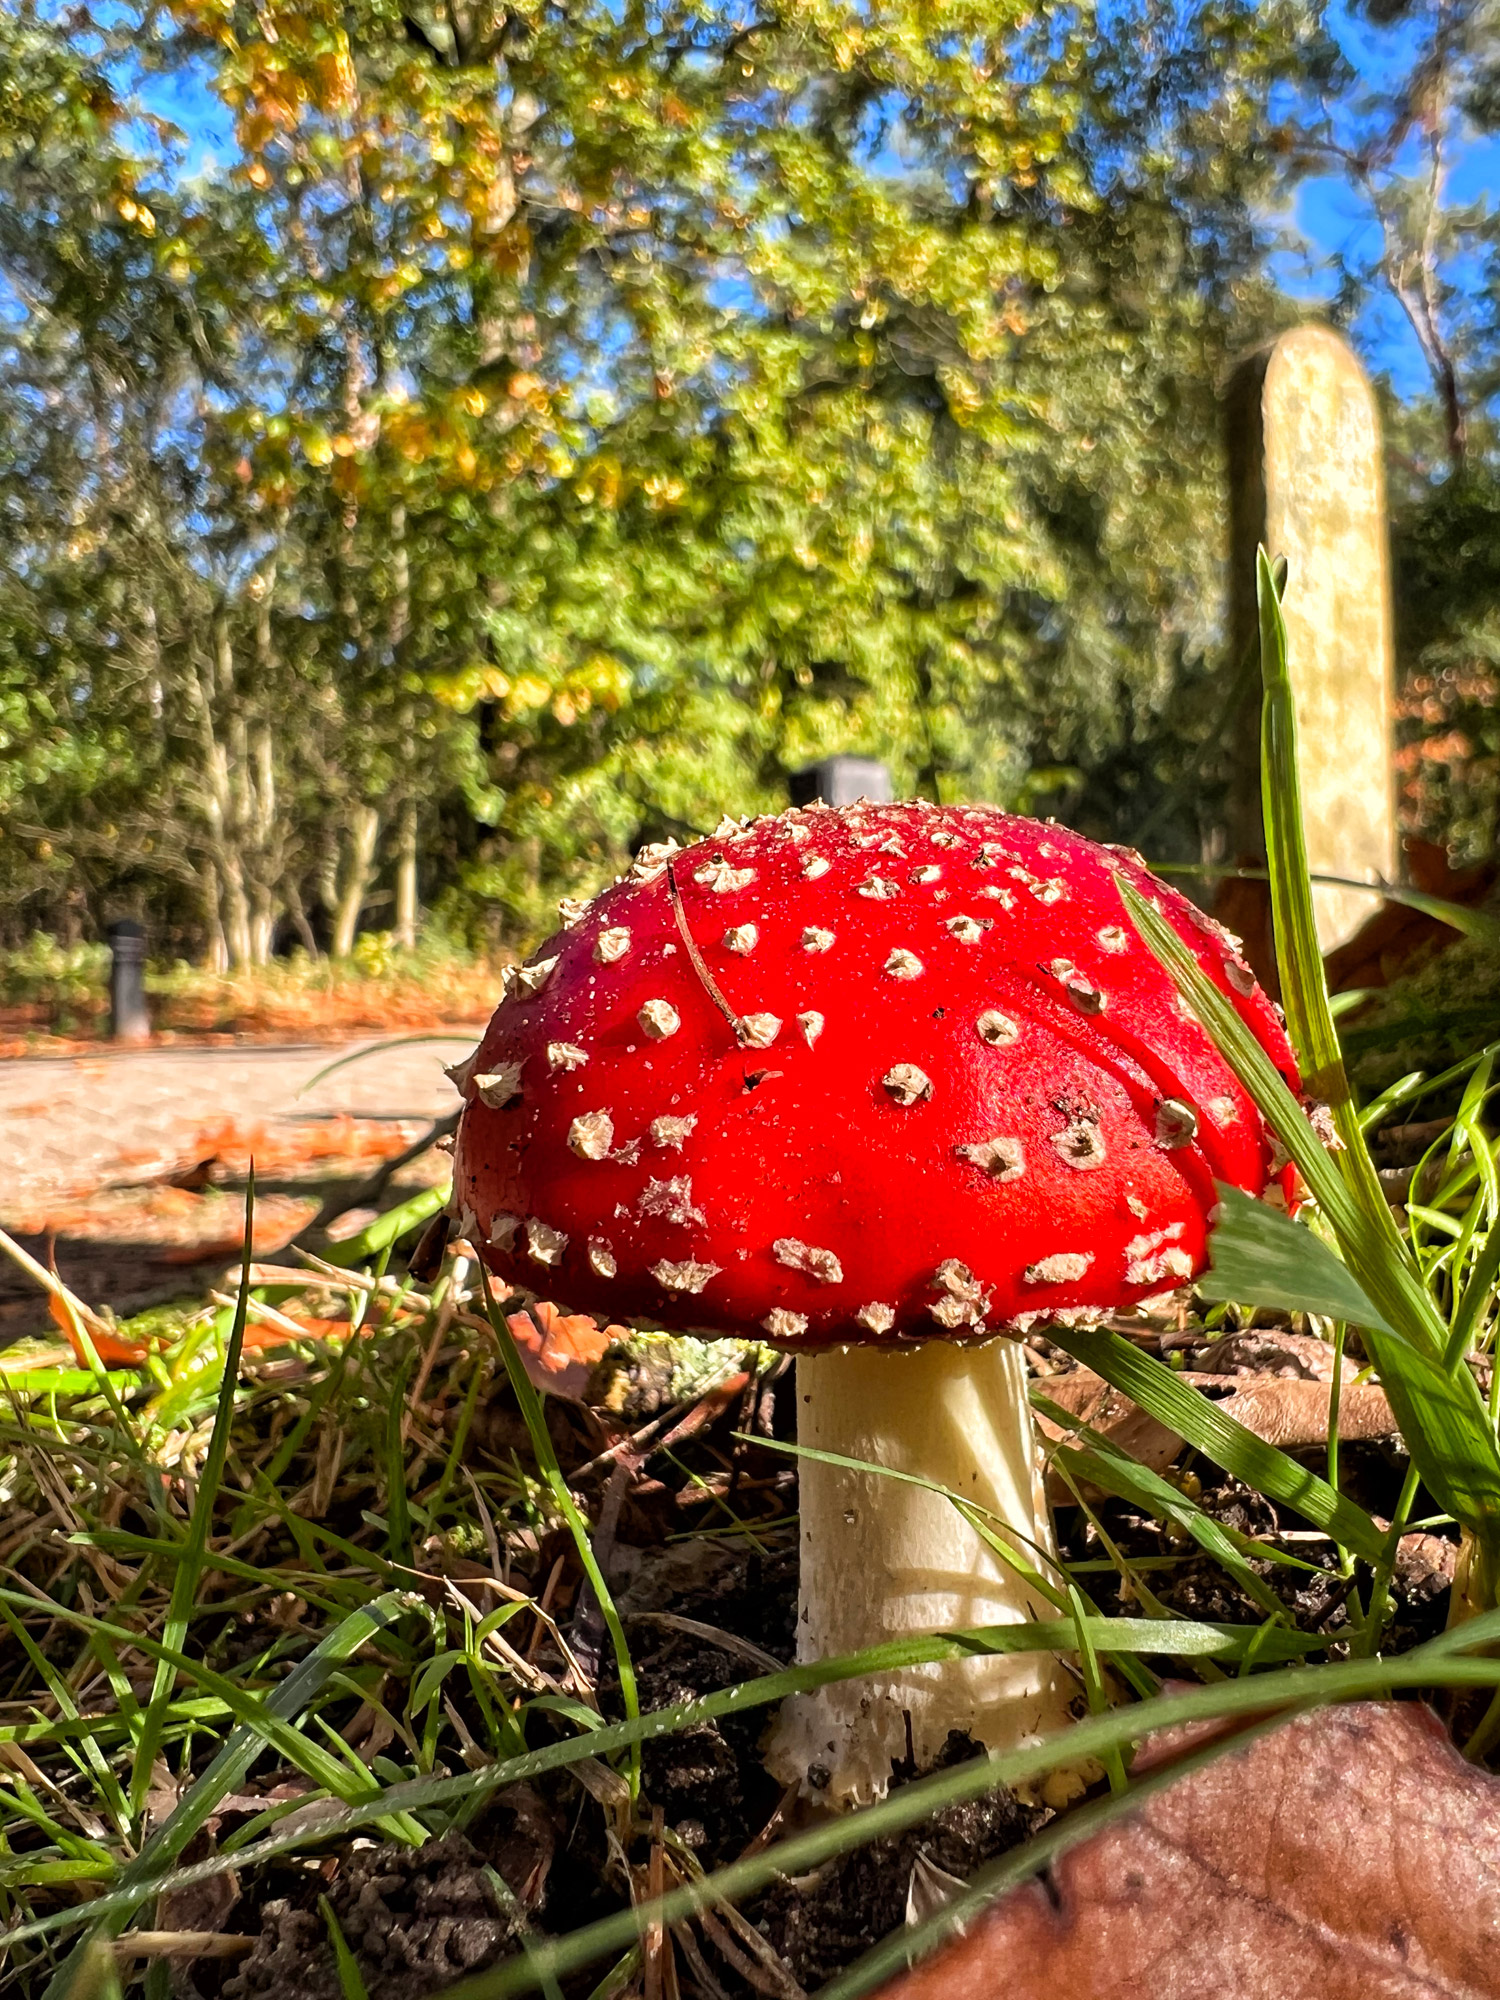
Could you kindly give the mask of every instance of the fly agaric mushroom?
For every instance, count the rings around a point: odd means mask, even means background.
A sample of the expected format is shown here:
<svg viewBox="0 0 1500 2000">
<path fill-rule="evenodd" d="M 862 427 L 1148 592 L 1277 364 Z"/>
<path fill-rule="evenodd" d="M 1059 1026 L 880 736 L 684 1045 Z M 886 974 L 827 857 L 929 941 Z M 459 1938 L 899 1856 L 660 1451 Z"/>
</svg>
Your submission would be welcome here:
<svg viewBox="0 0 1500 2000">
<path fill-rule="evenodd" d="M 721 829 L 695 847 L 653 846 L 591 906 L 565 905 L 564 930 L 516 972 L 474 1058 L 456 1078 L 467 1099 L 456 1144 L 455 1197 L 465 1233 L 502 1278 L 620 1320 L 769 1340 L 797 1352 L 799 1441 L 946 1485 L 1005 1524 L 1028 1561 L 1049 1551 L 1020 1348 L 1008 1338 L 1039 1324 L 1091 1322 L 1177 1287 L 1203 1267 L 1216 1178 L 1260 1194 L 1274 1175 L 1271 1143 L 1253 1104 L 1128 922 L 1116 878 L 1150 895 L 1289 1080 L 1295 1065 L 1272 1008 L 1225 933 L 1127 853 L 988 808 L 912 804 L 807 810 Z M 1048 1616 L 1047 1607 L 940 1496 L 919 1485 L 802 1460 L 799 1658 L 816 1660 L 918 1632 Z M 842 1805 L 879 1795 L 901 1757 L 934 1760 L 955 1728 L 994 1748 L 1030 1741 L 1066 1715 L 1068 1684 L 1050 1655 L 978 1657 L 835 1686 L 785 1704 L 772 1742 L 772 1768 Z"/>
</svg>

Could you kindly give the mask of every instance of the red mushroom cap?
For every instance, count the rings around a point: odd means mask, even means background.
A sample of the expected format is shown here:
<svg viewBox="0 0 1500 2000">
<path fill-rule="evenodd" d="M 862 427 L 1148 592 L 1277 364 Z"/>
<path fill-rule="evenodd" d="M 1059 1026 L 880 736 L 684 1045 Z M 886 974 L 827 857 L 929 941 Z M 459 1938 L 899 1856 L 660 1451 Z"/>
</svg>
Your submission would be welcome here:
<svg viewBox="0 0 1500 2000">
<path fill-rule="evenodd" d="M 465 1230 L 500 1276 L 596 1313 L 806 1345 L 1019 1332 L 1039 1319 L 1093 1319 L 1179 1285 L 1203 1267 L 1216 1178 L 1260 1194 L 1274 1173 L 1270 1140 L 1257 1111 L 1130 924 L 1115 882 L 1121 876 L 1152 897 L 1294 1087 L 1295 1063 L 1274 1011 L 1225 933 L 1129 854 L 993 808 L 912 804 L 798 811 L 740 826 L 681 851 L 655 846 L 593 904 L 564 904 L 565 929 L 516 972 L 475 1056 L 457 1079 L 467 1098 L 455 1154 L 455 1202 Z"/>
</svg>

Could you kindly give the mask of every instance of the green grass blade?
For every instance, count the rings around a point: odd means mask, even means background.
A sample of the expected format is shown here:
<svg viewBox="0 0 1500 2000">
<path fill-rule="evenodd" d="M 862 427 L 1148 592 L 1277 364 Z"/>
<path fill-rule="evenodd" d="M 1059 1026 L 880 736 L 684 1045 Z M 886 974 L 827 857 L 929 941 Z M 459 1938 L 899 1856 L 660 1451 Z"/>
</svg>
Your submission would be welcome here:
<svg viewBox="0 0 1500 2000">
<path fill-rule="evenodd" d="M 1341 1544 L 1372 1562 L 1380 1561 L 1387 1541 L 1370 1516 L 1284 1452 L 1260 1439 L 1154 1357 L 1140 1351 L 1120 1335 L 1095 1329 L 1050 1326 L 1047 1336 L 1181 1437 L 1231 1476 L 1298 1512 Z"/>
<path fill-rule="evenodd" d="M 69 1684 L 42 1652 L 12 1608 L 18 1602 L 34 1609 L 34 1601 L 18 1598 L 16 1594 L 7 1593 L 11 1602 L 0 1601 L 0 1617 L 27 1657 L 35 1674 L 66 1721 L 77 1724 L 83 1720 Z M 80 1738 L 83 1755 L 90 1767 L 103 1801 L 121 1834 L 126 1834 L 130 1821 L 128 1807 L 114 1773 L 97 1742 L 87 1733 Z"/>
<path fill-rule="evenodd" d="M 1482 1249 L 1475 1260 L 1455 1311 L 1445 1363 L 1451 1368 L 1456 1368 L 1472 1343 L 1481 1317 L 1494 1296 L 1500 1276 L 1500 1222 L 1491 1226 Z"/>
<path fill-rule="evenodd" d="M 1365 1340 L 1408 1447 L 1435 1499 L 1488 1547 L 1500 1539 L 1500 1450 L 1480 1393 L 1467 1369 L 1450 1372 L 1442 1365 L 1449 1332 L 1381 1201 L 1386 1223 L 1377 1226 L 1332 1161 L 1288 1087 L 1226 997 L 1206 975 L 1173 927 L 1126 882 L 1118 884 L 1131 918 L 1299 1168 L 1335 1234 L 1345 1261 L 1393 1334 L 1367 1327 Z M 1364 1148 L 1357 1124 L 1351 1144 Z"/>
<path fill-rule="evenodd" d="M 1211 1241 L 1212 1269 L 1197 1281 L 1197 1289 L 1204 1298 L 1311 1312 L 1393 1334 L 1347 1266 L 1310 1230 L 1230 1184 L 1218 1183 L 1219 1204 Z"/>
<path fill-rule="evenodd" d="M 1346 1263 L 1359 1271 L 1360 1281 L 1385 1320 L 1437 1349 L 1445 1330 L 1386 1212 L 1386 1225 L 1375 1228 L 1352 1194 L 1300 1104 L 1225 992 L 1208 977 L 1190 948 L 1166 920 L 1129 882 L 1117 877 L 1117 886 L 1131 919 L 1225 1059 L 1255 1101 L 1264 1119 L 1295 1163 L 1334 1230 Z"/>
<path fill-rule="evenodd" d="M 479 1038 L 478 1034 L 419 1032 L 384 1039 L 340 1056 L 322 1067 L 301 1085 L 296 1093 L 298 1099 L 332 1076 L 351 1066 L 401 1047 L 440 1043 L 474 1048 Z"/>
<path fill-rule="evenodd" d="M 554 1451 L 539 1394 L 529 1376 L 510 1329 L 499 1309 L 488 1268 L 481 1259 L 478 1267 L 486 1313 L 495 1334 L 510 1384 L 524 1418 L 538 1468 L 570 1530 L 581 1567 L 593 1591 L 611 1641 L 627 1720 L 636 1720 L 640 1714 L 637 1682 L 624 1628 L 594 1552 L 588 1526 L 574 1501 Z M 639 1744 L 633 1741 L 628 1748 L 629 1776 L 632 1798 L 638 1796 L 641 1774 Z"/>
<path fill-rule="evenodd" d="M 1051 1455 L 1081 1481 L 1090 1481 L 1115 1497 L 1125 1499 L 1150 1515 L 1176 1524 L 1225 1569 L 1242 1591 L 1272 1617 L 1285 1620 L 1287 1608 L 1249 1564 L 1221 1524 L 1164 1479 L 1124 1453 L 1105 1438 L 1035 1391 L 1031 1403 L 1056 1423 L 1066 1426 L 1077 1441 L 1055 1446 Z"/>
<path fill-rule="evenodd" d="M 320 1254 L 323 1262 L 347 1269 L 393 1247 L 395 1243 L 440 1212 L 449 1202 L 451 1187 L 443 1186 L 422 1191 L 381 1215 L 364 1229 L 341 1242 L 328 1244 Z"/>
<path fill-rule="evenodd" d="M 91 1948 L 79 1967 L 70 1990 L 71 2000 L 123 2000 L 123 1990 L 114 1953 L 106 1943 Z"/>
<path fill-rule="evenodd" d="M 334 1955 L 342 2000 L 369 2000 L 368 1990 L 329 1899 L 325 1895 L 318 1898 L 318 1906 L 327 1930 Z"/>
<path fill-rule="evenodd" d="M 1090 1714 L 1097 1715 L 1107 1712 L 1111 1705 L 1109 1693 L 1100 1667 L 1098 1655 L 1089 1636 L 1089 1621 L 1085 1613 L 1083 1596 L 1075 1585 L 1070 1584 L 1068 1595 L 1074 1611 L 1074 1623 L 1078 1641 L 1078 1663 Z M 1112 1792 L 1122 1793 L 1129 1787 L 1123 1757 L 1118 1746 L 1111 1746 L 1102 1757 Z"/>
<path fill-rule="evenodd" d="M 1337 1034 L 1328 1010 L 1326 981 L 1313 910 L 1301 800 L 1295 699 L 1289 672 L 1287 634 L 1271 562 L 1263 548 L 1257 554 L 1257 588 L 1263 693 L 1261 741 L 1262 809 L 1278 963 L 1288 1029 L 1309 1093 L 1337 1109 L 1350 1098 Z"/>
<path fill-rule="evenodd" d="M 403 1423 L 406 1413 L 406 1392 L 413 1356 L 409 1354 L 404 1357 L 391 1388 L 391 1399 L 386 1415 L 384 1446 L 388 1535 L 387 1554 L 391 1564 L 410 1568 L 413 1560 L 410 1506 L 407 1485 Z"/>
<path fill-rule="evenodd" d="M 1322 871 L 1312 871 L 1308 878 L 1313 885 L 1351 889 L 1428 915 L 1467 936 L 1500 941 L 1500 919 L 1480 908 L 1458 903 L 1399 883 L 1375 882 Z M 1195 878 L 1199 880 L 1269 880 L 1269 870 L 1243 866 L 1215 866 L 1199 862 L 1181 863 L 1150 860 L 1146 864 L 1157 876 Z M 1336 1010 L 1342 995 L 1333 997 L 1330 1003 Z"/>
<path fill-rule="evenodd" d="M 224 1358 L 222 1391 L 200 1474 L 185 1543 L 174 1572 L 163 1631 L 163 1645 L 175 1652 L 182 1652 L 203 1569 L 217 1497 L 230 1444 L 249 1301 L 255 1200 L 255 1174 L 252 1160 L 246 1188 L 242 1269 L 236 1304 Z M 130 1791 L 131 1813 L 139 1824 L 150 1786 L 152 1772 L 165 1732 L 175 1676 L 174 1668 L 158 1659 L 133 1763 Z"/>
<path fill-rule="evenodd" d="M 99 1896 L 85 1911 L 60 1911 L 11 1933 L 12 1941 L 23 1941 L 137 1909 L 144 1900 L 169 1888 L 189 1888 L 233 1867 L 243 1871 L 304 1848 L 339 1839 L 397 1813 L 423 1813 L 473 1805 L 490 1793 L 638 1743 L 689 1731 L 725 1716 L 748 1712 L 837 1682 L 939 1661 L 998 1653 L 1072 1651 L 1078 1638 L 1070 1617 L 917 1636 L 824 1661 L 790 1668 L 534 1750 L 458 1776 L 418 1778 L 390 1785 L 381 1797 L 328 1816 L 313 1826 L 248 1844 L 228 1855 L 182 1869 L 164 1866 L 158 1853 L 155 1874 L 143 1874 L 143 1861 L 133 1864 L 121 1889 Z M 1137 1652 L 1179 1658 L 1201 1657 L 1237 1661 L 1260 1656 L 1263 1627 L 1184 1619 L 1100 1619 L 1089 1633 L 1096 1652 L 1118 1658 Z M 1463 1644 L 1479 1643 L 1488 1627 L 1481 1621 L 1465 1630 Z M 1274 1643 L 1290 1654 L 1301 1635 L 1288 1633 Z"/>
<path fill-rule="evenodd" d="M 92 1920 L 90 1929 L 47 1986 L 43 2000 L 65 2000 L 93 1942 L 118 1936 L 136 1910 L 154 1894 L 159 1880 L 230 1792 L 237 1790 L 267 1740 L 259 1730 L 242 1724 L 234 1730 L 219 1752 L 123 1872 L 104 1912 L 80 1912 L 84 1921 Z M 352 1654 L 400 1615 L 407 1603 L 406 1593 L 391 1593 L 345 1618 L 266 1700 L 266 1710 L 279 1722 L 293 1724 L 329 1679 Z"/>
<path fill-rule="evenodd" d="M 1263 690 L 1261 775 L 1263 815 L 1278 966 L 1289 1034 L 1298 1055 L 1305 1090 L 1329 1106 L 1345 1149 L 1341 1157 L 1343 1177 L 1378 1235 L 1399 1254 L 1400 1240 L 1363 1137 L 1330 1006 L 1322 953 L 1316 930 L 1301 801 L 1296 710 L 1288 657 L 1287 632 L 1271 563 L 1263 549 L 1258 552 L 1257 585 Z"/>
</svg>

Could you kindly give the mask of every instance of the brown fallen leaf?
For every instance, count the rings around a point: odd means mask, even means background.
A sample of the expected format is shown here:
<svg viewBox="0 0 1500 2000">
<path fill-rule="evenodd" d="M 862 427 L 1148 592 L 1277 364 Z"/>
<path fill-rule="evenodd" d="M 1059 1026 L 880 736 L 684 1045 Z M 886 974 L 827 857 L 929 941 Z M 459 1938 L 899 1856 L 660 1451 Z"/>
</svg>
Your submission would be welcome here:
<svg viewBox="0 0 1500 2000">
<path fill-rule="evenodd" d="M 1048 1377 L 1037 1386 L 1048 1400 L 1155 1472 L 1165 1471 L 1183 1448 L 1183 1438 L 1145 1413 L 1140 1407 L 1089 1369 L 1079 1367 L 1065 1374 Z M 1033 1417 L 1040 1432 L 1051 1441 L 1068 1442 L 1071 1430 L 1037 1410 Z M 1052 1497 L 1055 1504 L 1070 1504 L 1072 1496 L 1064 1481 L 1053 1481 Z"/>
<path fill-rule="evenodd" d="M 1221 1754 L 1059 1858 L 1048 1876 L 1004 1894 L 955 1938 L 879 1990 L 877 2000 L 1251 2000 L 1498 2000 L 1500 1983 L 1500 1781 L 1462 1760 L 1431 1711 L 1415 1703 L 1368 1703 L 1319 1711 Z"/>
<path fill-rule="evenodd" d="M 1197 1354 L 1196 1365 L 1201 1372 L 1226 1375 L 1280 1376 L 1327 1381 L 1334 1379 L 1335 1350 L 1328 1341 L 1279 1327 L 1242 1330 L 1224 1336 Z M 1357 1365 L 1346 1355 L 1342 1369 L 1346 1379 L 1357 1372 Z"/>
<path fill-rule="evenodd" d="M 1327 1441 L 1332 1382 L 1288 1376 L 1236 1377 L 1184 1373 L 1182 1380 L 1199 1387 L 1244 1383 L 1227 1396 L 1217 1399 L 1219 1408 L 1269 1444 L 1292 1450 L 1323 1446 Z M 1038 1386 L 1044 1396 L 1153 1471 L 1164 1472 L 1183 1448 L 1183 1439 L 1091 1371 L 1082 1367 L 1043 1380 Z M 1339 1428 L 1342 1440 L 1366 1441 L 1395 1436 L 1398 1428 L 1386 1394 L 1377 1385 L 1344 1383 L 1340 1397 Z M 1038 1411 L 1034 1420 L 1046 1438 L 1067 1443 L 1070 1431 Z M 1054 1504 L 1070 1504 L 1072 1496 L 1064 1481 L 1054 1480 L 1048 1485 Z"/>
<path fill-rule="evenodd" d="M 1283 1448 L 1296 1449 L 1326 1444 L 1328 1435 L 1331 1382 L 1276 1377 L 1263 1378 L 1222 1400 L 1219 1407 L 1265 1441 Z M 1396 1435 L 1398 1427 L 1385 1392 L 1374 1384 L 1346 1385 L 1342 1389 L 1339 1408 L 1339 1433 L 1344 1441 L 1367 1441 Z"/>
<path fill-rule="evenodd" d="M 1451 1586 L 1455 1580 L 1458 1552 L 1458 1542 L 1431 1533 L 1413 1532 L 1400 1537 L 1397 1545 L 1395 1574 L 1409 1602 L 1426 1602 Z"/>
<path fill-rule="evenodd" d="M 48 1238 L 46 1267 L 38 1263 L 6 1232 L 0 1229 L 0 1250 L 46 1291 L 49 1316 L 65 1336 L 75 1359 L 82 1365 L 87 1358 L 82 1336 L 85 1330 L 99 1358 L 106 1366 L 140 1360 L 147 1350 L 139 1344 L 119 1341 L 111 1324 L 96 1314 L 58 1278 L 54 1243 Z"/>
</svg>

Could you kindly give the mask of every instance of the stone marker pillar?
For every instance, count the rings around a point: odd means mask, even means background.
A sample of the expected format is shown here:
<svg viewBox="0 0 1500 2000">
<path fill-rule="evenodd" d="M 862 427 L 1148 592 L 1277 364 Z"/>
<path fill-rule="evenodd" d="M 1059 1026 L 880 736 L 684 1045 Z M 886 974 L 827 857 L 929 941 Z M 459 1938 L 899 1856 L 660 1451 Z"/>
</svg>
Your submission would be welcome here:
<svg viewBox="0 0 1500 2000">
<path fill-rule="evenodd" d="M 1257 635 L 1255 553 L 1258 542 L 1289 563 L 1284 606 L 1299 727 L 1304 816 L 1311 870 L 1366 880 L 1395 880 L 1398 866 L 1393 745 L 1394 686 L 1387 530 L 1379 416 L 1368 378 L 1345 342 L 1329 329 L 1309 325 L 1289 332 L 1237 368 L 1225 397 L 1231 494 L 1231 658 L 1240 660 Z M 1263 866 L 1259 761 L 1259 669 L 1239 692 L 1234 726 L 1235 770 L 1227 803 L 1228 860 L 1237 865 Z M 1226 883 L 1215 910 L 1242 933 L 1259 971 L 1268 957 L 1269 899 L 1248 884 Z M 1319 936 L 1325 952 L 1343 941 L 1380 908 L 1376 899 L 1353 891 L 1321 888 L 1314 891 Z"/>
<path fill-rule="evenodd" d="M 144 986 L 146 939 L 145 926 L 132 919 L 123 919 L 108 925 L 106 933 L 111 953 L 110 986 L 111 1035 L 114 1040 L 137 1042 L 150 1040 L 151 1026 Z"/>
<path fill-rule="evenodd" d="M 788 784 L 793 806 L 804 807 L 818 800 L 836 806 L 853 805 L 863 798 L 875 803 L 892 801 L 894 795 L 889 768 L 879 761 L 848 755 L 838 755 L 790 774 Z"/>
</svg>

